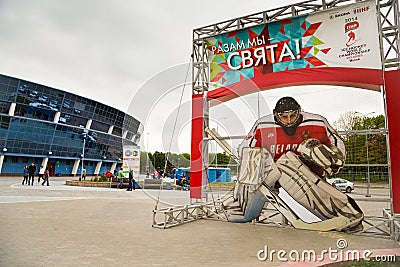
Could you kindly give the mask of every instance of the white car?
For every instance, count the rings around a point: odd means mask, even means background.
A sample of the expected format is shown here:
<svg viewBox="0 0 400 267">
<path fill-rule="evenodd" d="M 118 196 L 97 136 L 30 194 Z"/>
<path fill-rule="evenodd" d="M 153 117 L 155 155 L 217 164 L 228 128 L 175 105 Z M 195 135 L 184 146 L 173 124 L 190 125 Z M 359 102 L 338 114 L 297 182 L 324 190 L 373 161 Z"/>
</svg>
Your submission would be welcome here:
<svg viewBox="0 0 400 267">
<path fill-rule="evenodd" d="M 348 193 L 350 193 L 353 189 L 354 191 L 354 183 L 351 182 L 347 180 L 340 178 L 330 178 L 332 179 L 327 179 L 327 182 L 336 188 L 340 191 L 344 191 Z"/>
</svg>

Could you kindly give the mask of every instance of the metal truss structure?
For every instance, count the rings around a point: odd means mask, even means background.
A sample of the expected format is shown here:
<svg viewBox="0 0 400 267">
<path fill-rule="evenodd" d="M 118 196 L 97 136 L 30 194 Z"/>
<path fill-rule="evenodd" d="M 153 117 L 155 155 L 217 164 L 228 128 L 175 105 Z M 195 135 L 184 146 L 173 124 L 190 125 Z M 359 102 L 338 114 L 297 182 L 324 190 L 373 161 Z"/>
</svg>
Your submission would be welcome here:
<svg viewBox="0 0 400 267">
<path fill-rule="evenodd" d="M 210 37 L 229 32 L 291 17 L 308 14 L 354 3 L 361 1 L 347 0 L 336 0 L 332 1 L 320 0 L 311 0 L 302 2 L 261 12 L 213 24 L 193 30 L 193 39 L 192 94 L 206 93 L 209 89 L 209 65 L 205 40 Z M 377 0 L 377 8 L 379 11 L 379 25 L 381 45 L 382 70 L 396 69 L 400 69 L 400 42 L 399 9 L 398 0 Z"/>
<path fill-rule="evenodd" d="M 153 222 L 152 227 L 165 229 L 202 219 L 207 219 L 224 221 L 228 221 L 221 203 L 219 199 L 216 201 L 207 203 L 200 203 L 188 205 L 176 206 L 153 210 Z M 359 235 L 387 238 L 391 238 L 400 243 L 400 217 L 393 216 L 390 210 L 384 209 L 382 217 L 376 216 L 365 216 L 363 221 L 364 229 L 361 231 L 353 234 Z M 251 222 L 256 225 L 279 227 L 292 227 L 281 213 L 271 205 L 267 205 L 259 217 Z"/>
<path fill-rule="evenodd" d="M 211 219 L 218 220 L 227 221 L 226 217 L 224 216 L 223 209 L 220 203 L 207 204 L 203 203 L 198 203 L 196 204 L 186 205 L 180 206 L 176 206 L 160 209 L 153 210 L 153 222 L 152 227 L 165 229 L 171 227 L 180 225 L 202 219 Z"/>
<path fill-rule="evenodd" d="M 207 57 L 207 53 L 205 40 L 210 37 L 229 32 L 270 22 L 300 15 L 308 14 L 350 4 L 359 1 L 343 0 L 335 0 L 330 2 L 323 0 L 310 0 L 229 20 L 193 30 L 193 47 L 192 94 L 201 94 L 209 91 L 209 63 Z M 381 47 L 382 67 L 383 70 L 395 69 L 400 69 L 400 51 L 399 47 L 400 43 L 399 9 L 398 0 L 377 0 L 377 8 L 379 11 L 379 30 Z M 227 221 L 221 201 L 217 201 L 180 206 L 176 206 L 153 210 L 153 227 L 162 228 L 168 228 L 202 219 L 209 219 Z M 383 216 L 365 216 L 364 223 L 364 230 L 356 234 L 393 238 L 400 243 L 400 217 L 393 215 L 391 210 L 383 210 Z M 287 220 L 276 210 L 269 204 L 258 219 L 253 221 L 254 224 L 277 226 L 278 227 L 291 227 Z"/>
</svg>

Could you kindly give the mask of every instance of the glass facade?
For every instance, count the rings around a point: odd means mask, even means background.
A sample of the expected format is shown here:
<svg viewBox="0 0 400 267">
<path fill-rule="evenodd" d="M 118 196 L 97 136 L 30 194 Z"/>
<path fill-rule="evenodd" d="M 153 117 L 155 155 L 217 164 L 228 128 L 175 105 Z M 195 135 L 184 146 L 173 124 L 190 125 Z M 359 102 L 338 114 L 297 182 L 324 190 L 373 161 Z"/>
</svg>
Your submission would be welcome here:
<svg viewBox="0 0 400 267">
<path fill-rule="evenodd" d="M 140 122 L 133 117 L 112 107 L 103 104 L 68 92 L 0 74 L 0 147 L 3 158 L 3 166 L 0 170 L 2 174 L 21 173 L 21 168 L 33 159 L 39 165 L 44 157 L 54 164 L 55 173 L 66 174 L 71 174 L 74 163 L 84 157 L 85 166 L 90 174 L 90 169 L 94 170 L 98 162 L 102 162 L 101 170 L 109 169 L 112 163 L 119 161 L 122 157 L 122 143 L 137 145 L 140 128 Z"/>
</svg>

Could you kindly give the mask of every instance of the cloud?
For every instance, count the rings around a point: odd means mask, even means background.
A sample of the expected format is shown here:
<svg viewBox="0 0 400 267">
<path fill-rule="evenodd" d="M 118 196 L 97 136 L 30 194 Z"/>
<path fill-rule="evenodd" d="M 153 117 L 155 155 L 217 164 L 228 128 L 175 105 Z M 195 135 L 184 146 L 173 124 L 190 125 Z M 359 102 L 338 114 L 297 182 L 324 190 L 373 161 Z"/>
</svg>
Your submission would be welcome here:
<svg viewBox="0 0 400 267">
<path fill-rule="evenodd" d="M 9 0 L 0 2 L 0 32 L 2 39 L 0 46 L 0 67 L 3 74 L 25 79 L 64 90 L 105 103 L 125 111 L 134 92 L 148 79 L 163 69 L 189 61 L 192 49 L 192 30 L 202 26 L 267 9 L 254 0 L 238 5 L 226 0 L 220 1 L 207 0 L 195 5 L 186 1 L 173 0 L 169 1 L 88 0 L 82 1 L 75 0 L 65 1 L 58 0 L 16 1 Z"/>
<path fill-rule="evenodd" d="M 178 0 L 162 1 L 151 0 L 141 1 L 119 0 L 71 0 L 67 1 L 55 0 L 18 1 L 4 0 L 0 2 L 0 34 L 2 38 L 0 45 L 0 65 L 1 73 L 35 82 L 77 94 L 103 103 L 127 112 L 141 120 L 147 116 L 141 108 L 159 98 L 167 91 L 184 82 L 188 63 L 192 52 L 192 33 L 193 29 L 234 18 L 259 12 L 296 2 L 292 1 L 261 2 L 254 0 L 235 2 L 224 0 L 205 0 L 196 3 Z M 368 103 L 356 111 L 368 113 L 372 102 L 367 94 L 354 94 L 347 98 L 327 99 L 323 101 L 326 108 L 329 103 L 340 101 L 345 106 L 352 106 L 351 100 L 359 97 L 361 103 Z M 275 91 L 266 95 L 268 105 L 263 107 L 263 112 L 268 112 L 282 91 Z M 245 134 L 254 121 L 254 111 L 251 111 L 243 121 L 250 120 L 239 129 Z M 172 124 L 176 107 L 176 102 L 165 115 L 167 119 L 162 124 Z M 300 97 L 304 107 L 309 111 L 317 112 L 318 108 L 305 98 Z M 174 146 L 185 147 L 183 152 L 188 152 L 188 146 L 180 144 Z M 229 116 L 228 111 L 223 111 L 219 117 Z M 226 131 L 231 133 L 240 134 L 237 129 Z M 189 100 L 191 89 L 189 84 L 187 89 Z M 138 101 L 130 110 L 131 101 Z M 230 120 L 225 120 L 223 124 L 230 125 Z M 235 110 L 235 107 L 227 107 L 226 110 Z M 160 72 L 168 75 L 159 77 Z M 334 110 L 338 117 L 341 112 Z M 152 83 L 156 76 L 158 82 Z M 164 71 L 174 68 L 173 72 Z M 165 132 L 172 131 L 164 127 Z M 334 118 L 329 114 L 328 119 Z M 182 127 L 181 132 L 187 131 Z M 156 132 L 161 129 L 150 130 Z M 375 100 L 372 106 L 376 106 Z"/>
</svg>

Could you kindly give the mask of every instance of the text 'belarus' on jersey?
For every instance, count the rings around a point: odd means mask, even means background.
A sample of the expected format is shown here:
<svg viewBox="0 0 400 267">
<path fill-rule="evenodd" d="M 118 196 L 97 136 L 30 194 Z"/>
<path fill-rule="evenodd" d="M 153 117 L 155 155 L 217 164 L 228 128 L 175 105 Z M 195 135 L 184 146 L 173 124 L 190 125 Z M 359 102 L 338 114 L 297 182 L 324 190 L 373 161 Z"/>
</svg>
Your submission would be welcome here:
<svg viewBox="0 0 400 267">
<path fill-rule="evenodd" d="M 319 115 L 305 112 L 301 112 L 301 122 L 296 129 L 295 134 L 291 136 L 287 135 L 281 126 L 276 123 L 272 114 L 261 118 L 257 120 L 247 137 L 241 144 L 239 148 L 239 152 L 240 154 L 243 147 L 261 147 L 265 148 L 273 155 L 276 161 L 283 153 L 290 150 L 296 152 L 298 145 L 308 138 L 314 138 L 319 140 L 323 144 L 327 145 L 328 147 L 332 144 L 338 147 L 345 156 L 345 149 L 343 141 L 339 137 L 334 129 L 329 124 L 325 118 Z"/>
</svg>

